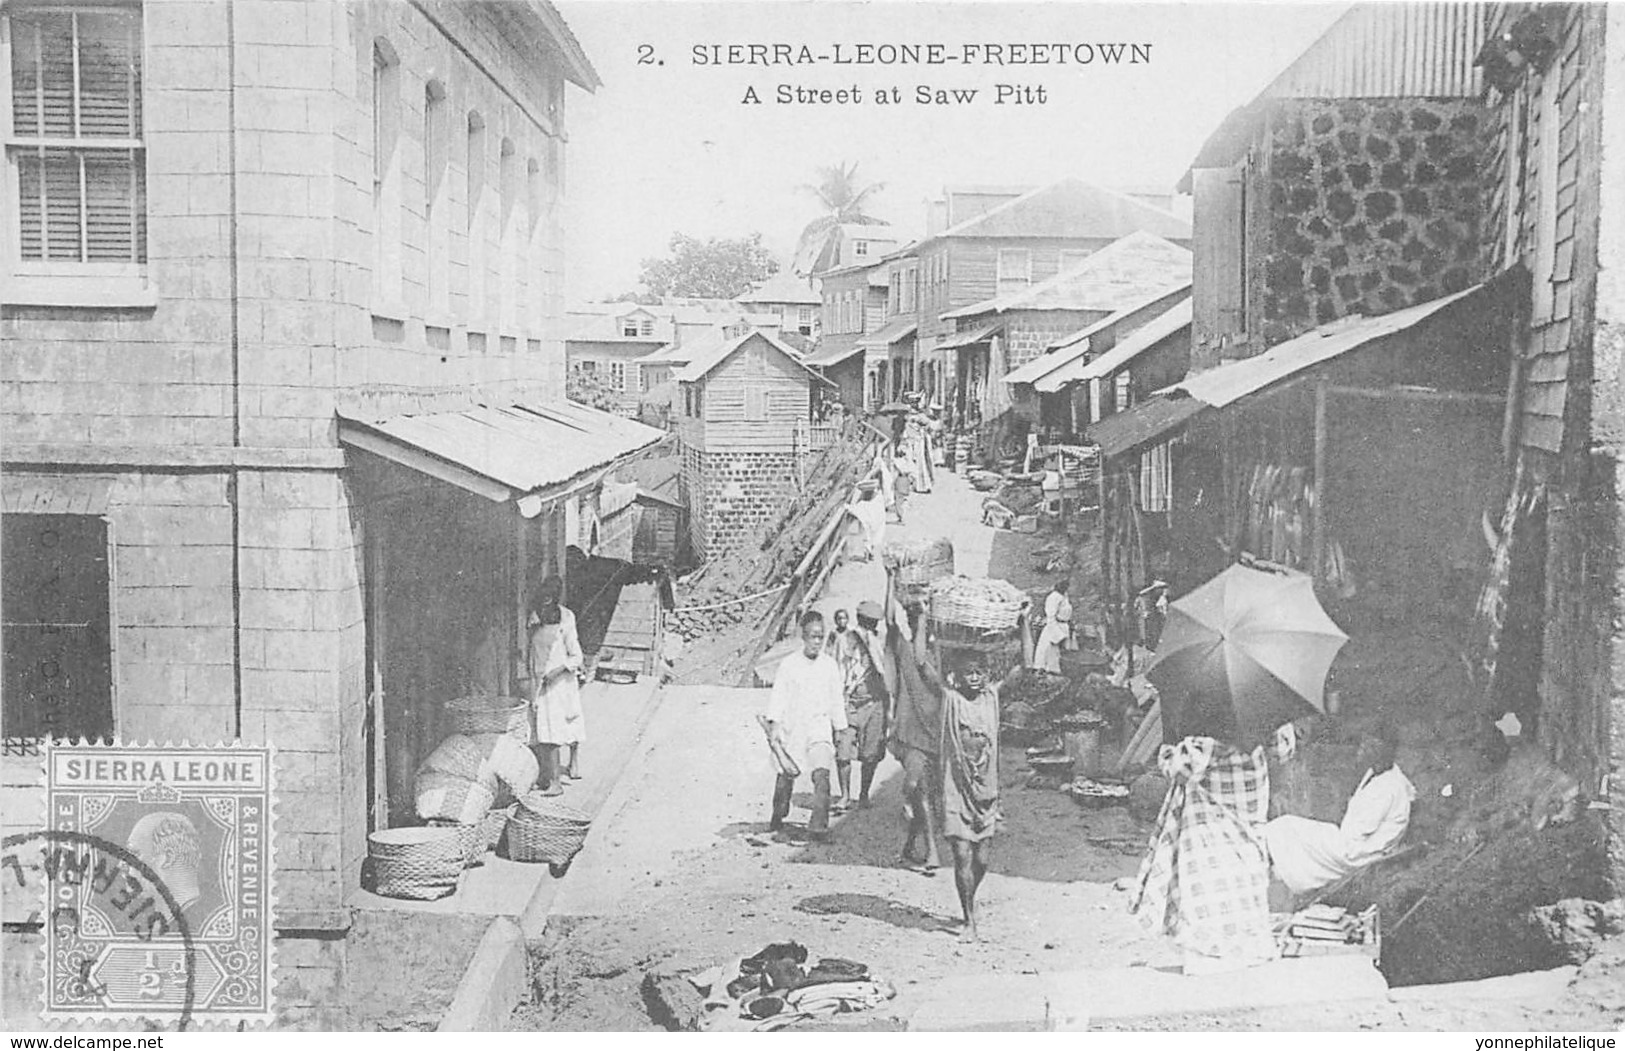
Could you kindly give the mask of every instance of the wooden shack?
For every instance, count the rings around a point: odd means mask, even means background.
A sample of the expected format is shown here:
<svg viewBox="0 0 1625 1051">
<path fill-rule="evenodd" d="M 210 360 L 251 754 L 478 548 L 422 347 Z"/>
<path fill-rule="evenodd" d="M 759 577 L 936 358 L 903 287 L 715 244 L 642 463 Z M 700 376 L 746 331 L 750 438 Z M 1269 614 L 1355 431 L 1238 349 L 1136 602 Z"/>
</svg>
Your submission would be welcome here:
<svg viewBox="0 0 1625 1051">
<path fill-rule="evenodd" d="M 696 357 L 674 375 L 679 390 L 674 404 L 682 463 L 682 496 L 689 510 L 690 537 L 696 558 L 712 558 L 728 551 L 776 515 L 795 494 L 798 434 L 807 432 L 795 423 L 811 419 L 814 385 L 827 382 L 807 367 L 793 349 L 766 332 L 754 331 L 722 343 Z"/>
</svg>

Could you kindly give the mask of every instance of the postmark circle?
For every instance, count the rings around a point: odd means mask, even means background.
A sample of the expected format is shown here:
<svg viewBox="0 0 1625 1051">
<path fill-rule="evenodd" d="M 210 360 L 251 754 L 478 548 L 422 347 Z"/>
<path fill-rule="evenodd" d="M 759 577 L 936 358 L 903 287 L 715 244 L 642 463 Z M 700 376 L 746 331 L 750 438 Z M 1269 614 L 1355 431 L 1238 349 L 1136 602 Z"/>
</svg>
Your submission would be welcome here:
<svg viewBox="0 0 1625 1051">
<path fill-rule="evenodd" d="M 109 855 L 138 873 L 154 888 L 173 917 L 181 936 L 185 966 L 182 1003 L 177 1022 L 177 1032 L 186 1030 L 192 1018 L 195 996 L 196 959 L 192 936 L 184 914 L 169 888 L 151 867 L 125 848 L 96 836 L 77 831 L 48 829 L 35 832 L 16 833 L 5 837 L 0 843 L 0 848 L 12 850 L 36 841 L 59 844 L 71 844 Z M 53 923 L 59 907 L 47 896 L 48 910 L 44 918 L 45 923 Z"/>
</svg>

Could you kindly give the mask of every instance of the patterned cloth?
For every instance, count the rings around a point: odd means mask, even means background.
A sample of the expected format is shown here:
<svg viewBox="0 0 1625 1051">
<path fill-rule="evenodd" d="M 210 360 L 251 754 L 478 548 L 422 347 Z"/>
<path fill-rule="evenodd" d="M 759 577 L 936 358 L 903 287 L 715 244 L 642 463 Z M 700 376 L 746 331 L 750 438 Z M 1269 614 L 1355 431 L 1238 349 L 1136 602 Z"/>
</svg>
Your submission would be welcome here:
<svg viewBox="0 0 1625 1051">
<path fill-rule="evenodd" d="M 1158 765 L 1171 782 L 1146 859 L 1142 863 L 1130 909 L 1149 930 L 1166 934 L 1188 951 L 1208 956 L 1252 962 L 1270 959 L 1277 953 L 1268 914 L 1268 858 L 1261 834 L 1269 803 L 1268 766 L 1262 745 L 1249 753 L 1237 752 L 1209 737 L 1190 737 L 1161 749 Z"/>
</svg>

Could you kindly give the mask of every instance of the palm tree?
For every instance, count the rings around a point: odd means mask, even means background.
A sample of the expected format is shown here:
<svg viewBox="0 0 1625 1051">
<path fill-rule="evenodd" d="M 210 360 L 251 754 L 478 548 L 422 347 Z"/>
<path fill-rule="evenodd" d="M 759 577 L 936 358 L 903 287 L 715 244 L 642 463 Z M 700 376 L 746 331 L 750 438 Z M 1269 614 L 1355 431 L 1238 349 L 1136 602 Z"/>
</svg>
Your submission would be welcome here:
<svg viewBox="0 0 1625 1051">
<path fill-rule="evenodd" d="M 805 226 L 799 237 L 795 255 L 796 269 L 800 271 L 810 268 L 829 231 L 840 224 L 885 225 L 885 221 L 865 213 L 864 207 L 871 197 L 884 188 L 885 183 L 877 182 L 859 186 L 857 162 L 844 162 L 816 169 L 817 181 L 799 188 L 816 198 L 826 211 Z"/>
</svg>

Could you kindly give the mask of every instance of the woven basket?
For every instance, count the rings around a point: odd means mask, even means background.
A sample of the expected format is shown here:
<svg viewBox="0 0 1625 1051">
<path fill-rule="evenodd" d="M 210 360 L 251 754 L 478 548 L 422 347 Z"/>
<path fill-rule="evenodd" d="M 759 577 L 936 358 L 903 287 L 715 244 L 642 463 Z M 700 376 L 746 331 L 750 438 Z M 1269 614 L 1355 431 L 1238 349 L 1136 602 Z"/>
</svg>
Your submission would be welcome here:
<svg viewBox="0 0 1625 1051">
<path fill-rule="evenodd" d="M 444 711 L 451 732 L 464 734 L 505 733 L 523 744 L 529 743 L 530 735 L 529 705 L 523 700 L 514 698 L 472 695 L 445 702 Z"/>
<path fill-rule="evenodd" d="M 383 896 L 431 900 L 453 892 L 467 858 L 465 833 L 457 826 L 426 826 L 387 829 L 368 834 L 368 860 L 374 892 Z"/>
<path fill-rule="evenodd" d="M 491 810 L 497 800 L 495 790 L 484 783 L 455 775 L 429 770 L 420 770 L 415 780 L 414 795 L 418 817 L 423 820 L 440 819 L 461 824 L 475 824 Z"/>
<path fill-rule="evenodd" d="M 364 887 L 381 896 L 412 900 L 433 900 L 445 897 L 455 892 L 463 865 L 460 861 L 452 864 L 374 857 L 370 857 L 364 861 L 362 881 Z"/>
<path fill-rule="evenodd" d="M 1005 633 L 1016 628 L 1031 599 L 1026 594 L 1004 580 L 984 580 L 955 577 L 938 581 L 930 587 L 930 615 L 935 624 L 943 627 L 954 626 L 978 632 Z"/>
<path fill-rule="evenodd" d="M 512 860 L 523 862 L 543 862 L 558 866 L 566 865 L 582 847 L 591 824 L 591 818 L 579 810 L 548 797 L 532 794 L 523 799 L 506 827 L 508 854 Z"/>
<path fill-rule="evenodd" d="M 928 537 L 887 542 L 882 553 L 883 565 L 894 573 L 897 585 L 910 597 L 922 597 L 933 582 L 954 575 L 954 549 L 951 541 L 944 537 Z"/>
</svg>

